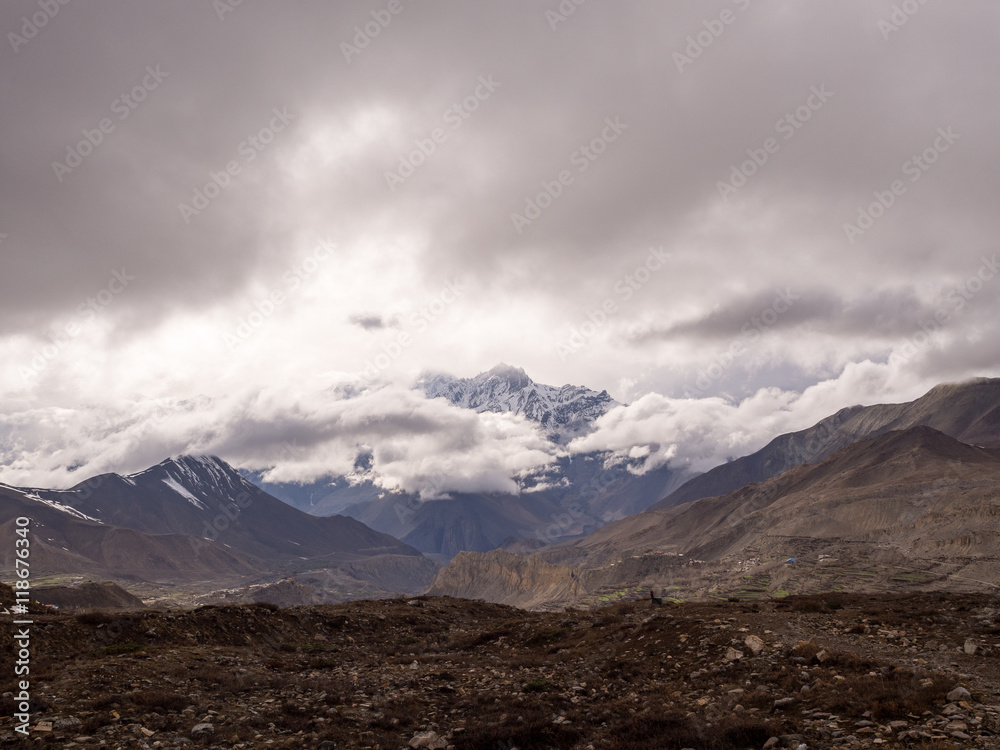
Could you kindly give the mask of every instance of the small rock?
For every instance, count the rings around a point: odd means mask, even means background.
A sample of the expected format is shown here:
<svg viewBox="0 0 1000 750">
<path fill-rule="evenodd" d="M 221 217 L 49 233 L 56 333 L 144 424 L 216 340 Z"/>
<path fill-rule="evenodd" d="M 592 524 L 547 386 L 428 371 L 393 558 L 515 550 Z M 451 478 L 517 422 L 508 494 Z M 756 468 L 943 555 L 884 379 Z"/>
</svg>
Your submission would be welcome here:
<svg viewBox="0 0 1000 750">
<path fill-rule="evenodd" d="M 797 700 L 795 697 L 785 697 L 787 698 L 776 699 L 774 702 L 774 709 L 780 709 L 790 707 L 796 704 Z"/>
<path fill-rule="evenodd" d="M 202 736 L 214 734 L 214 727 L 211 723 L 203 722 L 198 724 L 194 725 L 190 733 L 193 736 Z"/>
<path fill-rule="evenodd" d="M 735 648 L 729 647 L 726 652 L 724 659 L 727 662 L 737 661 L 743 658 L 743 653 Z"/>
<path fill-rule="evenodd" d="M 761 653 L 765 647 L 763 640 L 757 636 L 753 635 L 745 637 L 744 643 L 749 650 L 755 655 L 757 655 Z"/>
<path fill-rule="evenodd" d="M 409 747 L 414 748 L 427 748 L 431 750 L 442 750 L 447 747 L 448 743 L 436 733 L 432 731 L 428 731 L 416 734 L 408 742 Z"/>
<path fill-rule="evenodd" d="M 950 702 L 957 702 L 963 700 L 971 700 L 972 696 L 967 689 L 961 686 L 958 686 L 947 694 L 946 699 Z"/>
</svg>

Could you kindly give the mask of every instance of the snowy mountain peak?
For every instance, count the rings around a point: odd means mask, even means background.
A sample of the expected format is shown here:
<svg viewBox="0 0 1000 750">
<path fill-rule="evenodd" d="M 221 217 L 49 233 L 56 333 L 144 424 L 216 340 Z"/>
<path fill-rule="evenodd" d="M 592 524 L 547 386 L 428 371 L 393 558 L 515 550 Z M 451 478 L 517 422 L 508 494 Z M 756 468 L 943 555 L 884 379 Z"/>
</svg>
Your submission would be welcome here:
<svg viewBox="0 0 1000 750">
<path fill-rule="evenodd" d="M 597 392 L 581 386 L 566 385 L 558 387 L 535 383 L 522 369 L 501 363 L 490 370 L 479 374 L 472 378 L 459 378 L 444 374 L 427 374 L 418 380 L 417 387 L 430 398 L 445 398 L 459 406 L 479 412 L 508 412 L 518 414 L 538 423 L 548 430 L 553 439 L 563 442 L 588 431 L 592 422 L 618 404 L 605 391 Z"/>
<path fill-rule="evenodd" d="M 221 493 L 228 495 L 245 491 L 246 480 L 234 468 L 216 456 L 198 455 L 181 455 L 168 459 L 138 474 L 129 475 L 126 479 L 133 483 L 137 480 L 159 480 L 197 507 L 206 509 L 200 500 Z"/>
<path fill-rule="evenodd" d="M 513 388 L 524 388 L 533 384 L 533 382 L 522 368 L 511 366 L 504 363 L 500 363 L 488 371 L 478 375 L 472 380 L 482 382 L 492 379 L 496 379 L 505 381 Z"/>
</svg>

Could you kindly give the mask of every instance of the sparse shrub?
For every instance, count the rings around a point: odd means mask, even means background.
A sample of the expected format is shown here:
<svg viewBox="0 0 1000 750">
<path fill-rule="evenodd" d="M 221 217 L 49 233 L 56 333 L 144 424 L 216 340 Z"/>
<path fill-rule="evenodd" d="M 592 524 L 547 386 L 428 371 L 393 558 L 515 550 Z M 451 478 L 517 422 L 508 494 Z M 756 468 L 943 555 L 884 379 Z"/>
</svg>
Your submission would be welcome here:
<svg viewBox="0 0 1000 750">
<path fill-rule="evenodd" d="M 680 713 L 657 717 L 641 716 L 626 721 L 615 731 L 615 746 L 617 750 L 642 750 L 655 747 L 675 748 L 694 747 L 705 747 L 705 741 L 689 719 L 681 714 Z"/>
<path fill-rule="evenodd" d="M 941 675 L 932 676 L 933 684 L 923 688 L 917 675 L 907 670 L 895 670 L 886 675 L 849 677 L 827 693 L 824 701 L 826 710 L 851 716 L 859 716 L 866 711 L 871 711 L 872 719 L 880 722 L 906 718 L 907 714 L 921 715 L 925 711 L 934 710 L 944 703 L 946 693 L 952 685 L 952 680 Z"/>
<path fill-rule="evenodd" d="M 77 622 L 81 624 L 92 625 L 98 625 L 112 623 L 118 618 L 110 613 L 98 610 L 90 610 L 76 615 Z"/>
<path fill-rule="evenodd" d="M 525 645 L 540 645 L 552 643 L 566 636 L 568 632 L 568 628 L 553 628 L 544 630 L 538 631 L 525 641 Z"/>
<path fill-rule="evenodd" d="M 135 693 L 128 696 L 133 705 L 161 711 L 181 711 L 190 703 L 186 697 L 162 690 L 149 690 Z"/>
<path fill-rule="evenodd" d="M 796 596 L 789 597 L 785 600 L 792 611 L 803 613 L 815 613 L 822 612 L 826 609 L 825 602 L 818 598 L 811 596 Z"/>
<path fill-rule="evenodd" d="M 311 660 L 307 664 L 307 666 L 312 669 L 328 669 L 336 667 L 340 663 L 329 659 L 320 658 Z"/>
<path fill-rule="evenodd" d="M 551 687 L 551 683 L 548 680 L 537 678 L 526 683 L 524 689 L 525 692 L 545 692 Z"/>
<path fill-rule="evenodd" d="M 775 736 L 781 733 L 781 726 L 779 721 L 762 721 L 756 718 L 740 717 L 736 716 L 730 719 L 724 724 L 721 733 L 721 738 L 726 747 L 738 748 L 753 747 L 761 747 L 771 736 Z"/>
<path fill-rule="evenodd" d="M 145 650 L 147 646 L 130 642 L 125 642 L 101 647 L 95 653 L 95 655 L 118 655 L 139 652 Z"/>
</svg>

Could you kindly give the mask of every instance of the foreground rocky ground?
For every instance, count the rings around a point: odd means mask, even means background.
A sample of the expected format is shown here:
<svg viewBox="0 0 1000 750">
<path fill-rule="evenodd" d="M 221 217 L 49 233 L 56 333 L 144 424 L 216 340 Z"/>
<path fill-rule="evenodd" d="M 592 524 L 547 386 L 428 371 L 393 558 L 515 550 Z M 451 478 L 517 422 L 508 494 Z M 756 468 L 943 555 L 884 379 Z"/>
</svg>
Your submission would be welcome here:
<svg viewBox="0 0 1000 750">
<path fill-rule="evenodd" d="M 990 596 L 929 594 L 880 598 L 830 594 L 754 602 L 694 603 L 653 607 L 649 601 L 627 602 L 591 612 L 533 613 L 481 602 L 427 597 L 279 609 L 271 605 L 210 606 L 186 612 L 35 614 L 32 635 L 32 729 L 28 741 L 13 733 L 14 694 L 6 691 L 0 701 L 0 745 L 63 748 L 404 748 L 413 747 L 512 750 L 516 748 L 699 748 L 1000 748 L 1000 604 Z M 5 691 L 13 685 L 13 641 L 3 636 L 0 667 Z"/>
</svg>

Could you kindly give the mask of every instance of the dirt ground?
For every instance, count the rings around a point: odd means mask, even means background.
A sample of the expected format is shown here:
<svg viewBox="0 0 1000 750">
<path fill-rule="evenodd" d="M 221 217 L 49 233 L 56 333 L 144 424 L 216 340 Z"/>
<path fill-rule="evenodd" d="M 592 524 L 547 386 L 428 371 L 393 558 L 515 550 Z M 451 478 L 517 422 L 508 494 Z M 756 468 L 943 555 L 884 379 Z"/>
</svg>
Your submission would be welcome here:
<svg viewBox="0 0 1000 750">
<path fill-rule="evenodd" d="M 512 750 L 516 748 L 700 749 L 785 748 L 1000 748 L 1000 602 L 983 595 L 921 594 L 895 597 L 824 594 L 771 600 L 653 605 L 645 599 L 591 611 L 529 612 L 505 606 L 448 598 L 423 597 L 280 609 L 272 605 L 207 606 L 192 610 L 32 614 L 30 736 L 26 741 L 14 731 L 14 638 L 0 638 L 0 674 L 7 675 L 0 700 L 0 745 L 63 748 L 402 748 L 415 747 Z"/>
</svg>

